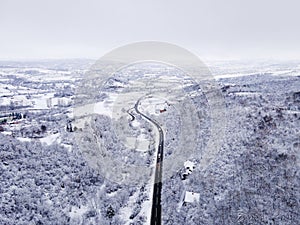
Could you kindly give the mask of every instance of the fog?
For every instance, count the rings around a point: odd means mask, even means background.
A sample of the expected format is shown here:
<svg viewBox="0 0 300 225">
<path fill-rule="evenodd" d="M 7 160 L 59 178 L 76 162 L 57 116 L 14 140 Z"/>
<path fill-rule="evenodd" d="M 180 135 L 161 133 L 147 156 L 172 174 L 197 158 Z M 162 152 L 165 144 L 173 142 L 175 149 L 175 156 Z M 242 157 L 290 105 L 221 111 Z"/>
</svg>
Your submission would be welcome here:
<svg viewBox="0 0 300 225">
<path fill-rule="evenodd" d="M 0 0 L 0 59 L 82 58 L 92 58 L 96 59 L 112 49 L 129 43 L 147 40 L 164 41 L 179 45 L 192 51 L 205 59 L 255 59 L 259 58 L 274 59 L 293 59 L 300 58 L 300 33 L 299 26 L 300 16 L 299 12 L 300 2 L 296 0 L 279 1 L 263 0 L 242 1 L 234 0 L 223 1 L 219 0 L 191 0 L 187 1 L 177 0 L 166 0 L 162 1 L 156 0 L 100 1 L 92 0 L 88 1 L 54 0 L 50 1 L 30 0 L 23 1 L 11 0 Z"/>
</svg>

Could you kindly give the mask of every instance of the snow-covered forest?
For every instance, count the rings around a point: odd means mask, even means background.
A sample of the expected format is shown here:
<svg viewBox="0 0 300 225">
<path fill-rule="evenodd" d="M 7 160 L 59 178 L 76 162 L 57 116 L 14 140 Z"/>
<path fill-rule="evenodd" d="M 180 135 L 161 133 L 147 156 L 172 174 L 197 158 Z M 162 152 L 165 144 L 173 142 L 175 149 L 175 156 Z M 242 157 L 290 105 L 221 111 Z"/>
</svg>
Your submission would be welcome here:
<svg viewBox="0 0 300 225">
<path fill-rule="evenodd" d="M 93 61 L 87 60 L 63 60 L 36 62 L 0 62 L 0 224 L 149 224 L 155 156 L 157 145 L 157 131 L 152 125 L 135 112 L 132 96 L 136 96 L 136 90 L 143 84 L 143 92 L 150 90 L 147 96 L 141 96 L 140 110 L 160 123 L 165 133 L 164 154 L 165 162 L 176 163 L 172 157 L 180 151 L 185 161 L 169 170 L 167 164 L 163 167 L 162 204 L 162 224 L 279 224 L 298 224 L 300 220 L 300 173 L 300 67 L 298 62 L 259 62 L 250 64 L 242 62 L 209 62 L 209 67 L 216 80 L 225 103 L 224 122 L 226 117 L 225 135 L 212 163 L 205 170 L 201 165 L 211 133 L 210 107 L 204 92 L 178 71 L 170 66 L 154 65 L 132 65 L 110 79 L 100 92 L 92 92 L 95 101 L 89 122 L 75 113 L 78 87 L 82 86 L 84 75 Z M 182 109 L 188 109 L 186 102 L 182 101 L 182 95 L 190 99 L 197 112 L 193 126 L 186 128 Z M 120 182 L 112 177 L 121 171 L 121 166 L 146 169 L 141 179 L 142 170 L 135 169 L 127 174 L 136 178 L 133 182 Z M 186 191 L 199 194 L 199 199 L 189 203 L 185 198 Z M 107 156 L 121 165 L 113 167 L 102 167 Z M 160 87 L 165 95 L 155 93 L 155 84 Z M 186 146 L 196 147 L 192 153 L 184 150 Z M 183 92 L 177 92 L 181 87 Z M 120 114 L 115 113 L 120 108 Z"/>
</svg>

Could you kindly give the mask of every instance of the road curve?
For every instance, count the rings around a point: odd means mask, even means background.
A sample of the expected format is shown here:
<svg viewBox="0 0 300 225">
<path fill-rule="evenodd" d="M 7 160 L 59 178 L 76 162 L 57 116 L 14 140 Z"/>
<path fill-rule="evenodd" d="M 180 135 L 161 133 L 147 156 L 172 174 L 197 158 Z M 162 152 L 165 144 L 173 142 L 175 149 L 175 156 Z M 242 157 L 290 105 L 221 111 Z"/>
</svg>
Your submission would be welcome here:
<svg viewBox="0 0 300 225">
<path fill-rule="evenodd" d="M 134 121 L 135 120 L 135 116 L 129 111 L 132 109 L 130 109 L 126 111 L 131 117 L 131 121 Z"/>
<path fill-rule="evenodd" d="M 157 122 L 146 115 L 139 111 L 138 107 L 140 100 L 138 100 L 135 105 L 135 109 L 138 114 L 139 114 L 147 120 L 152 123 L 156 126 L 159 132 L 158 153 L 157 152 L 155 171 L 155 176 L 153 192 L 152 206 L 151 215 L 151 220 L 150 224 L 153 225 L 161 225 L 161 198 L 162 180 L 163 152 L 164 140 L 164 136 L 163 131 L 161 127 Z"/>
</svg>

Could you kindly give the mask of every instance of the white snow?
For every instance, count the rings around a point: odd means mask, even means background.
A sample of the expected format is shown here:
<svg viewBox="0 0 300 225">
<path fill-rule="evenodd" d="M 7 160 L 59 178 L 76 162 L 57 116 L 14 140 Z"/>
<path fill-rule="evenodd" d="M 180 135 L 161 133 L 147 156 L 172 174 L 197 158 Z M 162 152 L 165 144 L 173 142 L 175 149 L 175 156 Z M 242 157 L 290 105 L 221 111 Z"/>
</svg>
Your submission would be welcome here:
<svg viewBox="0 0 300 225">
<path fill-rule="evenodd" d="M 17 139 L 22 142 L 29 142 L 32 140 L 29 138 L 18 137 Z"/>
<path fill-rule="evenodd" d="M 132 222 L 129 219 L 130 214 L 131 216 L 132 210 L 133 209 L 138 197 L 139 192 L 135 192 L 131 197 L 130 196 L 126 207 L 120 209 L 120 217 L 125 221 L 129 221 L 124 225 L 128 225 Z"/>
<path fill-rule="evenodd" d="M 111 117 L 112 117 L 112 111 L 108 104 L 105 102 L 97 102 L 96 104 L 95 102 L 94 109 L 94 113 L 95 113 L 108 116 Z"/>
<path fill-rule="evenodd" d="M 3 87 L 0 87 L 0 93 L 3 95 L 7 95 L 11 93 L 11 91 Z"/>
<path fill-rule="evenodd" d="M 112 103 L 108 103 L 107 101 L 102 101 L 104 102 L 97 102 L 93 104 L 90 104 L 82 105 L 73 109 L 72 112 L 68 113 L 68 116 L 72 118 L 72 117 L 76 116 L 75 124 L 74 125 L 78 128 L 84 128 L 86 122 L 89 122 L 89 117 L 87 116 L 93 113 L 101 115 L 106 115 L 104 116 L 112 117 Z"/>
<path fill-rule="evenodd" d="M 63 143 L 61 145 L 69 151 L 67 152 L 71 152 L 72 150 L 72 145 Z"/>
<path fill-rule="evenodd" d="M 150 221 L 151 217 L 152 201 L 152 200 L 150 197 L 149 200 L 143 202 L 141 207 L 141 211 L 140 214 L 145 215 L 147 219 L 145 224 L 150 224 L 151 220 Z"/>
<path fill-rule="evenodd" d="M 288 114 L 296 114 L 300 113 L 300 111 L 292 110 L 286 110 L 284 111 Z"/>
<path fill-rule="evenodd" d="M 198 202 L 200 198 L 200 194 L 199 193 L 191 192 L 186 191 L 185 196 L 184 202 L 190 203 L 197 202 Z"/>
<path fill-rule="evenodd" d="M 52 134 L 40 139 L 41 142 L 46 144 L 49 145 L 50 145 L 56 141 L 58 142 L 60 141 L 59 138 L 60 134 L 58 133 L 54 134 Z"/>
<path fill-rule="evenodd" d="M 144 152 L 148 151 L 148 147 L 150 143 L 151 142 L 147 139 L 138 137 L 139 138 L 133 137 L 127 137 L 126 140 L 126 146 L 131 147 L 129 148 L 133 148 L 138 151 Z"/>
<path fill-rule="evenodd" d="M 230 93 L 229 95 L 233 94 L 239 96 L 252 96 L 250 95 L 254 96 L 252 95 L 258 95 L 261 93 L 257 92 L 233 92 L 235 93 Z"/>
<path fill-rule="evenodd" d="M 222 74 L 214 76 L 214 78 L 218 80 L 218 79 L 227 78 L 232 78 L 245 76 L 256 75 L 254 74 L 237 73 L 229 73 L 227 74 Z"/>
<path fill-rule="evenodd" d="M 195 166 L 195 163 L 194 163 L 190 161 L 186 161 L 185 163 L 184 161 L 184 166 L 187 170 L 188 168 L 192 170 L 193 170 Z"/>
<path fill-rule="evenodd" d="M 33 100 L 34 108 L 36 109 L 48 109 L 46 99 L 41 98 L 37 98 Z"/>
<path fill-rule="evenodd" d="M 144 98 L 139 107 L 139 110 L 144 113 L 146 113 L 146 112 L 152 115 L 157 115 L 157 117 L 160 113 L 160 110 L 163 110 L 168 108 L 169 107 L 166 99 L 163 99 L 155 97 L 151 97 L 147 98 Z"/>
<path fill-rule="evenodd" d="M 118 191 L 115 191 L 113 192 L 105 194 L 109 197 L 113 197 L 117 195 Z"/>
<path fill-rule="evenodd" d="M 5 131 L 1 132 L 2 134 L 7 135 L 12 135 L 12 131 Z"/>
<path fill-rule="evenodd" d="M 185 173 L 186 174 L 191 174 L 195 167 L 195 163 L 194 163 L 190 161 L 186 161 L 185 163 L 184 161 L 184 166 L 186 170 Z"/>
<path fill-rule="evenodd" d="M 133 127 L 139 127 L 140 126 L 140 122 L 136 120 L 133 120 L 135 121 L 131 121 L 133 122 L 131 123 Z"/>
<path fill-rule="evenodd" d="M 72 206 L 71 210 L 69 214 L 69 215 L 72 219 L 78 217 L 82 217 L 84 214 L 85 213 L 87 212 L 88 208 L 87 206 L 81 206 L 80 208 L 75 206 Z"/>
</svg>

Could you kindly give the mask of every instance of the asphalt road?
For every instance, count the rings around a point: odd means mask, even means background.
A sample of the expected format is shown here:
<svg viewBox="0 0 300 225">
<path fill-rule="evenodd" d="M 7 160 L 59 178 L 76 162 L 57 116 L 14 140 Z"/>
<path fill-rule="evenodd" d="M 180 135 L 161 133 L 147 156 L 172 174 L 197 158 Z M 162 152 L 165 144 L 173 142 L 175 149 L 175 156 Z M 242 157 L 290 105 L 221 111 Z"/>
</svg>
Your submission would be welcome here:
<svg viewBox="0 0 300 225">
<path fill-rule="evenodd" d="M 132 109 L 128 109 L 130 110 L 127 110 L 127 112 L 131 117 L 131 121 L 134 121 L 135 120 L 135 116 L 129 111 Z"/>
<path fill-rule="evenodd" d="M 138 100 L 136 103 L 134 109 L 135 107 L 136 112 L 146 119 L 150 122 L 154 124 L 157 128 L 159 132 L 159 138 L 158 151 L 156 159 L 155 176 L 153 192 L 152 206 L 151 215 L 151 225 L 160 225 L 161 223 L 161 199 L 162 179 L 162 174 L 163 156 L 164 136 L 163 131 L 160 125 L 154 120 L 139 111 L 138 106 L 140 101 Z"/>
</svg>

